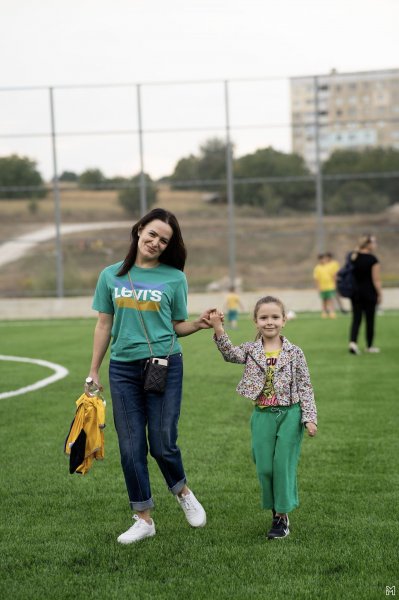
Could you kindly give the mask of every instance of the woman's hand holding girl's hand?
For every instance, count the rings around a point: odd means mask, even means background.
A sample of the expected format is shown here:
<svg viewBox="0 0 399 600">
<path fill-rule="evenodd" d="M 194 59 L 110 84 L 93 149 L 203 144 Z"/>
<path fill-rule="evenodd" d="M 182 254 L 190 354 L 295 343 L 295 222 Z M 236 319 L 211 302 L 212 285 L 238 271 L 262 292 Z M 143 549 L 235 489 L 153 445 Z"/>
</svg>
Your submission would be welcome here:
<svg viewBox="0 0 399 600">
<path fill-rule="evenodd" d="M 224 333 L 223 325 L 224 315 L 223 313 L 215 309 L 210 313 L 209 320 L 210 325 L 214 330 L 217 337 Z"/>
<path fill-rule="evenodd" d="M 307 422 L 306 425 L 305 425 L 308 432 L 308 434 L 310 437 L 314 437 L 315 436 L 317 432 L 317 425 L 311 422 Z"/>
<path fill-rule="evenodd" d="M 220 319 L 223 324 L 224 318 L 224 313 L 220 312 L 215 308 L 210 308 L 202 313 L 196 322 L 197 323 L 199 328 L 202 329 L 208 329 L 213 327 L 213 324 L 211 320 L 211 315 L 219 315 Z"/>
<path fill-rule="evenodd" d="M 212 312 L 216 310 L 217 309 L 211 308 L 203 312 L 194 322 L 197 328 L 200 329 L 208 329 L 212 327 L 212 326 L 209 320 L 209 317 Z"/>
</svg>

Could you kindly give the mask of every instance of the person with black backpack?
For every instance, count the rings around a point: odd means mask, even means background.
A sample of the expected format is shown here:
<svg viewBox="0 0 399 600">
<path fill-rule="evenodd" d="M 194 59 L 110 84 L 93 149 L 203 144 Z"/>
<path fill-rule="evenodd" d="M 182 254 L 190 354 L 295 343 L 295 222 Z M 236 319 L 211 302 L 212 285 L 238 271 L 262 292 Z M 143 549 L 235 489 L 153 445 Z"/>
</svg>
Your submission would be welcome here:
<svg viewBox="0 0 399 600">
<path fill-rule="evenodd" d="M 381 352 L 379 348 L 373 346 L 375 328 L 374 327 L 376 308 L 382 302 L 382 290 L 380 272 L 380 264 L 377 257 L 374 254 L 377 244 L 376 237 L 372 235 L 364 235 L 359 239 L 357 248 L 348 257 L 350 263 L 353 288 L 351 296 L 352 310 L 352 320 L 350 332 L 349 352 L 356 355 L 361 354 L 357 341 L 363 313 L 365 314 L 366 324 L 366 347 L 365 351 L 371 353 L 376 353 Z"/>
</svg>

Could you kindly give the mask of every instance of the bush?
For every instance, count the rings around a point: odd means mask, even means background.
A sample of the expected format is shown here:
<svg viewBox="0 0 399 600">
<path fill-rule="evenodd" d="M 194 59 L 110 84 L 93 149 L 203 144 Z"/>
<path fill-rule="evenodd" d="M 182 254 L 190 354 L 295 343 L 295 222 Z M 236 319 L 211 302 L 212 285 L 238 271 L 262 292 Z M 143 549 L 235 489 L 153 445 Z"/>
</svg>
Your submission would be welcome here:
<svg viewBox="0 0 399 600">
<path fill-rule="evenodd" d="M 76 173 L 68 171 L 63 171 L 61 175 L 59 177 L 59 181 L 64 182 L 77 182 L 78 180 L 78 176 Z"/>
<path fill-rule="evenodd" d="M 397 200 L 399 196 L 399 178 L 394 175 L 399 169 L 399 149 L 375 147 L 362 150 L 338 150 L 333 153 L 323 165 L 323 175 L 332 175 L 346 173 L 355 173 L 359 176 L 363 173 L 376 173 L 376 177 L 367 177 L 366 185 L 376 194 L 388 197 L 389 203 L 394 204 Z M 331 180 L 327 182 L 326 188 L 332 196 L 341 188 L 341 184 L 339 180 Z M 378 173 L 391 173 L 393 177 L 378 176 Z"/>
<path fill-rule="evenodd" d="M 266 214 L 271 215 L 276 215 L 282 212 L 283 204 L 283 199 L 277 195 L 273 187 L 264 183 L 258 191 L 257 195 L 259 199 L 259 203 L 264 209 Z"/>
<path fill-rule="evenodd" d="M 290 209 L 298 211 L 306 211 L 313 210 L 314 204 L 314 181 L 290 181 L 289 177 L 310 177 L 310 173 L 301 157 L 295 154 L 289 154 L 277 151 L 269 147 L 256 150 L 255 152 L 236 159 L 234 168 L 236 189 L 235 196 L 237 204 L 241 205 L 246 204 L 268 207 L 277 213 L 284 209 Z M 260 179 L 271 177 L 281 178 L 281 181 L 268 181 L 253 183 L 241 184 L 239 179 L 252 178 Z"/>
<path fill-rule="evenodd" d="M 26 157 L 21 157 L 15 154 L 10 156 L 0 157 L 0 186 L 5 187 L 30 187 L 39 189 L 19 190 L 0 190 L 0 198 L 10 198 L 14 199 L 25 198 L 41 198 L 46 196 L 48 190 L 41 189 L 44 183 L 41 175 L 36 168 L 36 162 Z"/>
<path fill-rule="evenodd" d="M 129 180 L 132 187 L 121 190 L 118 195 L 118 201 L 129 214 L 133 216 L 140 216 L 141 209 L 140 196 L 140 174 L 138 174 Z M 147 210 L 155 203 L 157 191 L 153 182 L 149 175 L 145 174 L 146 194 Z"/>
<path fill-rule="evenodd" d="M 88 169 L 82 173 L 79 177 L 78 182 L 79 180 L 79 186 L 100 186 L 106 182 L 106 179 L 101 170 L 97 169 Z"/>
<path fill-rule="evenodd" d="M 383 211 L 389 204 L 388 196 L 374 192 L 366 183 L 354 181 L 344 183 L 332 197 L 326 202 L 326 212 L 330 214 L 361 213 L 377 213 Z"/>
</svg>

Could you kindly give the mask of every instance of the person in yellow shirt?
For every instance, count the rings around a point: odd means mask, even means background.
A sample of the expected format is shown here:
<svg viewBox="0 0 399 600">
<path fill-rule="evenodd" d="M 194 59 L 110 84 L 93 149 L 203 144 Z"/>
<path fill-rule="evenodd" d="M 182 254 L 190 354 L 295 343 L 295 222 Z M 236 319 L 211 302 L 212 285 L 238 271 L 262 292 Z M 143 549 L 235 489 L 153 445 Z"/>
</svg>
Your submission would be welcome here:
<svg viewBox="0 0 399 600">
<path fill-rule="evenodd" d="M 233 329 L 237 328 L 239 310 L 245 310 L 239 296 L 236 292 L 235 287 L 231 286 L 225 300 L 225 308 L 227 311 L 227 316 L 228 326 Z"/>
<path fill-rule="evenodd" d="M 336 294 L 335 274 L 332 269 L 328 258 L 326 254 L 318 254 L 318 262 L 313 271 L 313 277 L 316 283 L 316 286 L 319 292 L 322 303 L 322 312 L 321 314 L 322 318 L 335 318 L 336 316 L 334 309 L 334 298 Z"/>
</svg>

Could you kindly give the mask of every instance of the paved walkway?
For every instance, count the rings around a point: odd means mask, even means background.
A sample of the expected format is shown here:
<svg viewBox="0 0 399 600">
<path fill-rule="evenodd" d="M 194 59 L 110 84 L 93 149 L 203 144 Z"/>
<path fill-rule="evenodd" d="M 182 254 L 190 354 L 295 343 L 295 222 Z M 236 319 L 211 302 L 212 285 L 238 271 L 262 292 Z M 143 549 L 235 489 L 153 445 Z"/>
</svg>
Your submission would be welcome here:
<svg viewBox="0 0 399 600">
<path fill-rule="evenodd" d="M 49 225 L 38 230 L 19 236 L 13 240 L 0 245 L 0 267 L 11 262 L 18 260 L 26 254 L 35 246 L 40 243 L 56 238 L 56 230 L 55 225 Z M 127 221 L 115 221 L 113 222 L 99 222 L 71 224 L 62 224 L 60 230 L 61 235 L 65 235 L 79 232 L 92 230 L 122 228 L 128 229 L 129 226 Z"/>
</svg>

